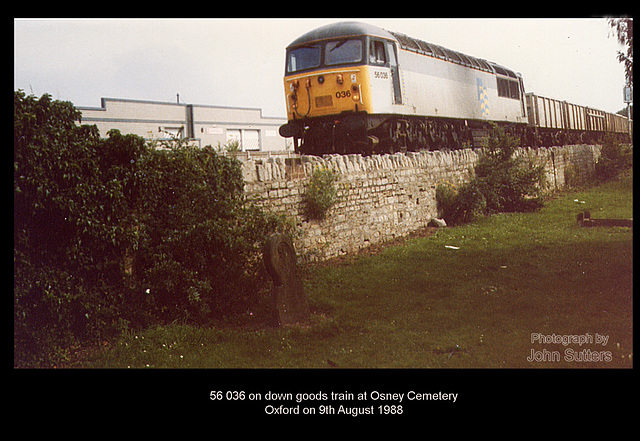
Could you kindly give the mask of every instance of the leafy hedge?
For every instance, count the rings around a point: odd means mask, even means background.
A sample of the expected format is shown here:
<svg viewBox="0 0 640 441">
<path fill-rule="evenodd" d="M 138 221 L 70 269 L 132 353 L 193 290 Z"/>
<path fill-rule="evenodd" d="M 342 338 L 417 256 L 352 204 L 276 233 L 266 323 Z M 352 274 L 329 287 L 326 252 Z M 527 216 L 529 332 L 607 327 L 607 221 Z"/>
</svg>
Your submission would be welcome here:
<svg viewBox="0 0 640 441">
<path fill-rule="evenodd" d="M 241 165 L 237 160 L 219 155 L 209 146 L 202 149 L 182 146 L 171 149 L 155 149 L 139 137 L 110 131 L 106 139 L 101 139 L 95 126 L 78 125 L 82 114 L 70 103 L 51 100 L 49 94 L 38 98 L 17 91 L 14 95 L 14 365 L 19 366 L 37 366 L 54 364 L 64 356 L 63 349 L 75 344 L 108 338 L 127 328 L 179 320 L 202 323 L 213 318 L 236 313 L 256 301 L 266 280 L 260 253 L 263 237 L 281 227 L 281 221 L 244 202 Z"/>
</svg>

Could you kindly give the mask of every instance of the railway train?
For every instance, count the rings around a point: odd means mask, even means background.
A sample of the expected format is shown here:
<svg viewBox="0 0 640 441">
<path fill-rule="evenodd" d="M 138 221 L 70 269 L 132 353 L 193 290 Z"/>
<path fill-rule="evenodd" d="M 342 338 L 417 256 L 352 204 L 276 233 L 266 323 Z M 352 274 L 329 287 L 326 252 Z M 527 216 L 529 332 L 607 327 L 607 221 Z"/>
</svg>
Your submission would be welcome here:
<svg viewBox="0 0 640 441">
<path fill-rule="evenodd" d="M 486 137 L 492 125 L 504 126 L 511 135 L 519 137 L 522 146 L 543 146 L 602 141 L 605 133 L 612 132 L 621 137 L 629 137 L 629 122 L 626 117 L 525 92 L 523 77 L 512 70 L 493 62 L 467 55 L 369 24 L 357 22 L 341 22 L 320 27 L 297 38 L 286 49 L 284 84 L 288 122 L 279 128 L 280 136 L 293 138 L 296 151 L 303 154 L 350 153 L 371 154 L 477 146 Z"/>
</svg>

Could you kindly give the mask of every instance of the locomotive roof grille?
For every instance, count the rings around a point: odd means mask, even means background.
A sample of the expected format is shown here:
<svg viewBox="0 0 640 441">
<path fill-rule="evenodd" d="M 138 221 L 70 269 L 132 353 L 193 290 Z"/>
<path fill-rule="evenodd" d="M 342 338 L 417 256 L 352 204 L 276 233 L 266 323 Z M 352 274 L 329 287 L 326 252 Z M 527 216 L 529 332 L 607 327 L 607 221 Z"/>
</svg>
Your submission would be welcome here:
<svg viewBox="0 0 640 441">
<path fill-rule="evenodd" d="M 389 31 L 396 39 L 400 44 L 400 48 L 428 56 L 438 58 L 458 64 L 464 65 L 468 67 L 493 73 L 497 72 L 493 68 L 498 65 L 490 64 L 483 60 L 464 54 L 433 44 L 422 41 L 394 31 Z"/>
<path fill-rule="evenodd" d="M 510 70 L 498 65 L 494 63 L 490 63 L 493 67 L 496 73 L 501 75 L 506 76 L 513 78 L 517 78 L 515 73 Z"/>
</svg>

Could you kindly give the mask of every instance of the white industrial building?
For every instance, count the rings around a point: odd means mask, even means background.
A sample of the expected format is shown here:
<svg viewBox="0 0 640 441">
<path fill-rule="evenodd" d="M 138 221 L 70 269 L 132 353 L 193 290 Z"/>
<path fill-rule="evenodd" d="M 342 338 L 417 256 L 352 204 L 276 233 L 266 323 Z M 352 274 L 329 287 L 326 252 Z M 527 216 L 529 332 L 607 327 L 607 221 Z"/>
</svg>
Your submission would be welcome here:
<svg viewBox="0 0 640 441">
<path fill-rule="evenodd" d="M 134 134 L 149 140 L 164 140 L 187 139 L 201 146 L 210 145 L 214 147 L 226 145 L 230 140 L 237 140 L 242 151 L 259 151 L 280 152 L 293 150 L 292 143 L 278 134 L 279 126 L 287 122 L 286 118 L 263 117 L 261 109 L 190 104 L 111 98 L 101 98 L 101 107 L 76 107 L 82 114 L 82 124 L 96 125 L 101 136 L 106 137 L 109 130 L 117 129 L 124 134 Z"/>
</svg>

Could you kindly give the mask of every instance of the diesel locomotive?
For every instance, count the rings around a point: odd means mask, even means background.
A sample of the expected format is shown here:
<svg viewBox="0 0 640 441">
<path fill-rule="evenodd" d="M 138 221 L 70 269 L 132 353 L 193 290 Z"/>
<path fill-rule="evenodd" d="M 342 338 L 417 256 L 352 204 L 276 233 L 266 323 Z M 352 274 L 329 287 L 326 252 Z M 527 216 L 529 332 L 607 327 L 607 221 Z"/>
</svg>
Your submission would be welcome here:
<svg viewBox="0 0 640 441">
<path fill-rule="evenodd" d="M 280 136 L 293 138 L 296 151 L 303 154 L 352 153 L 368 154 L 448 148 L 452 149 L 478 145 L 493 124 L 503 126 L 513 135 L 520 138 L 522 145 L 534 146 L 598 141 L 607 131 L 628 137 L 629 123 L 626 117 L 527 93 L 521 74 L 496 63 L 464 54 L 368 24 L 356 22 L 343 22 L 324 26 L 300 36 L 286 48 L 284 83 L 288 123 L 279 128 Z"/>
</svg>

